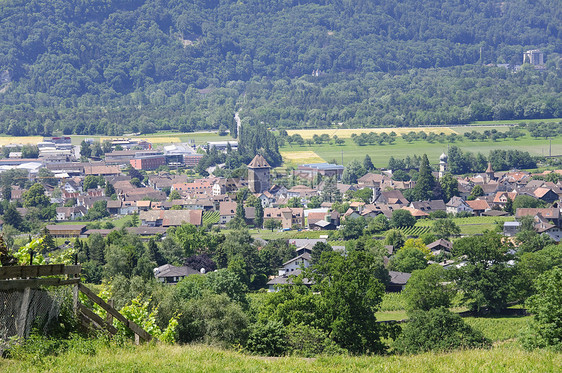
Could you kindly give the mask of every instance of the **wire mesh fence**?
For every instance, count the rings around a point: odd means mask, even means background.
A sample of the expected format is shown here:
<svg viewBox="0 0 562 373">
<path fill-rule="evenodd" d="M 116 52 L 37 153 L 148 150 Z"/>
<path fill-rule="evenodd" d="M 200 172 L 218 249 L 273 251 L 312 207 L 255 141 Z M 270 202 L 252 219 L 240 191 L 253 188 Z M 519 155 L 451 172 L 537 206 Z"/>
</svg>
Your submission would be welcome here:
<svg viewBox="0 0 562 373">
<path fill-rule="evenodd" d="M 0 357 L 6 348 L 20 340 L 27 338 L 32 330 L 36 328 L 39 332 L 46 333 L 48 329 L 58 321 L 62 306 L 65 302 L 72 302 L 72 286 L 62 286 L 60 287 L 47 287 L 39 289 L 30 288 L 0 291 Z"/>
</svg>

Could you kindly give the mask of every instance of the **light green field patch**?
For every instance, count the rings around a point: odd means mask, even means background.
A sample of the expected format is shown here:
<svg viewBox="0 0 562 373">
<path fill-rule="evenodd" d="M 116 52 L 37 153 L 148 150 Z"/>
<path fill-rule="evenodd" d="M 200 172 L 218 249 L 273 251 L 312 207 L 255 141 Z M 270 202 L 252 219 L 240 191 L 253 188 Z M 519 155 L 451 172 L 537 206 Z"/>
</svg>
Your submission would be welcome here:
<svg viewBox="0 0 562 373">
<path fill-rule="evenodd" d="M 321 163 L 325 162 L 325 160 L 313 151 L 281 151 L 281 156 L 282 154 L 283 160 L 287 163 L 296 164 Z"/>
<path fill-rule="evenodd" d="M 350 139 L 345 139 L 344 145 L 337 145 L 326 143 L 299 146 L 295 144 L 287 144 L 279 149 L 283 152 L 289 152 L 305 150 L 313 151 L 319 156 L 329 161 L 334 159 L 340 164 L 343 155 L 343 165 L 348 164 L 352 159 L 362 161 L 367 153 L 371 157 L 373 164 L 377 167 L 386 167 L 391 156 L 402 159 L 408 156 L 427 154 L 431 164 L 438 165 L 440 154 L 447 151 L 448 146 L 455 145 L 464 150 L 475 154 L 480 152 L 487 157 L 491 150 L 499 149 L 506 150 L 517 150 L 526 151 L 535 156 L 555 155 L 562 155 L 562 137 L 552 138 L 551 143 L 546 138 L 532 138 L 524 129 L 523 131 L 526 135 L 516 140 L 510 139 L 503 139 L 496 141 L 489 140 L 483 141 L 472 141 L 463 137 L 453 143 L 441 142 L 437 141 L 430 143 L 424 140 L 418 140 L 408 143 L 398 136 L 394 144 L 371 145 L 359 146 Z M 496 128 L 500 132 L 508 131 L 508 127 L 461 126 L 454 129 L 460 135 L 473 130 L 479 132 Z"/>
</svg>

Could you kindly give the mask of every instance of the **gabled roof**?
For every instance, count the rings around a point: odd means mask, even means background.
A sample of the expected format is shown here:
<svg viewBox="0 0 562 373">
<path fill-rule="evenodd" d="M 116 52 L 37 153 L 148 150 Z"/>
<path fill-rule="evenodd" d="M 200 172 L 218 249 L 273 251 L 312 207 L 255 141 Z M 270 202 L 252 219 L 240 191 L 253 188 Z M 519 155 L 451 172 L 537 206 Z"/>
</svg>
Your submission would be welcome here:
<svg viewBox="0 0 562 373">
<path fill-rule="evenodd" d="M 331 223 L 325 220 L 320 220 L 311 223 L 310 221 L 309 224 L 310 225 L 315 225 L 322 228 L 328 227 Z"/>
<path fill-rule="evenodd" d="M 493 202 L 496 203 L 502 203 L 501 199 L 504 195 L 507 198 L 511 199 L 512 201 L 517 197 L 518 193 L 516 192 L 497 192 L 495 195 Z"/>
<path fill-rule="evenodd" d="M 271 168 L 271 167 L 266 160 L 262 155 L 259 154 L 254 157 L 254 158 L 250 163 L 248 166 L 248 168 Z"/>
<path fill-rule="evenodd" d="M 389 178 L 381 174 L 367 173 L 367 174 L 363 176 L 357 180 L 359 184 L 372 183 L 381 183 L 385 178 Z"/>
<path fill-rule="evenodd" d="M 413 217 L 426 217 L 430 215 L 425 212 L 412 207 L 402 207 L 403 210 L 406 210 L 410 212 L 411 213 Z"/>
<path fill-rule="evenodd" d="M 311 224 L 312 224 L 321 220 L 323 220 L 326 218 L 327 214 L 326 212 L 312 212 L 308 213 L 308 223 Z"/>
<path fill-rule="evenodd" d="M 389 190 L 391 191 L 387 191 L 381 192 L 381 193 L 377 199 L 386 200 L 388 204 L 396 204 L 398 203 L 406 205 L 410 202 L 405 198 L 400 190 Z"/>
<path fill-rule="evenodd" d="M 109 200 L 111 201 L 107 201 L 107 208 L 120 208 L 122 204 L 123 203 L 119 200 Z"/>
<path fill-rule="evenodd" d="M 438 247 L 442 247 L 449 251 L 452 249 L 452 243 L 444 239 L 439 239 L 427 245 L 427 248 L 433 251 L 433 249 Z"/>
<path fill-rule="evenodd" d="M 486 200 L 478 199 L 477 200 L 467 201 L 466 202 L 467 205 L 474 210 L 486 210 L 491 208 Z"/>
<path fill-rule="evenodd" d="M 453 196 L 447 203 L 446 206 L 451 207 L 459 207 L 463 205 L 468 206 L 467 202 L 462 199 L 462 198 L 457 196 Z"/>
<path fill-rule="evenodd" d="M 540 213 L 544 218 L 551 219 L 560 219 L 560 210 L 556 208 L 517 208 L 516 213 L 516 219 L 525 216 L 535 216 Z"/>
<path fill-rule="evenodd" d="M 411 207 L 412 207 L 419 210 L 426 211 L 437 211 L 439 210 L 444 211 L 446 210 L 446 206 L 443 200 L 430 200 L 428 201 L 417 201 L 411 202 Z"/>
<path fill-rule="evenodd" d="M 183 277 L 188 276 L 194 274 L 201 274 L 200 272 L 190 267 L 184 266 L 178 267 L 168 264 L 166 264 L 159 267 L 155 268 L 154 272 L 156 278 L 175 277 Z"/>
<path fill-rule="evenodd" d="M 295 269 L 295 270 L 289 273 L 282 276 L 279 276 L 274 278 L 268 282 L 267 281 L 267 285 L 286 285 L 292 283 L 291 277 L 296 277 L 298 276 L 303 272 L 299 269 Z M 304 277 L 303 282 L 304 285 L 310 285 L 314 283 L 310 280 Z"/>
<path fill-rule="evenodd" d="M 287 240 L 288 243 L 294 245 L 298 248 L 307 248 L 312 249 L 315 244 L 319 242 L 327 243 L 327 240 L 322 238 L 323 239 L 291 239 Z"/>
<path fill-rule="evenodd" d="M 540 198 L 544 197 L 551 189 L 549 188 L 539 187 L 532 193 L 536 196 L 534 197 Z"/>
<path fill-rule="evenodd" d="M 283 266 L 285 266 L 293 262 L 301 259 L 310 262 L 311 258 L 310 254 L 306 252 L 296 257 L 291 259 L 284 263 L 283 262 Z"/>
<path fill-rule="evenodd" d="M 163 227 L 174 226 L 178 226 L 185 222 L 193 225 L 200 226 L 202 223 L 202 210 L 151 210 L 147 211 L 141 211 L 140 216 L 140 221 L 155 222 L 161 219 Z"/>
<path fill-rule="evenodd" d="M 538 188 L 543 186 L 544 182 L 543 180 L 530 180 L 525 186 L 528 188 L 534 188 L 532 189 Z"/>
<path fill-rule="evenodd" d="M 219 208 L 221 217 L 222 216 L 233 216 L 236 214 L 237 206 L 237 202 L 228 202 L 224 201 L 226 202 L 220 202 Z"/>
<path fill-rule="evenodd" d="M 390 280 L 390 284 L 393 285 L 406 285 L 406 284 L 411 276 L 411 274 L 409 273 L 394 271 L 389 271 Z"/>
</svg>

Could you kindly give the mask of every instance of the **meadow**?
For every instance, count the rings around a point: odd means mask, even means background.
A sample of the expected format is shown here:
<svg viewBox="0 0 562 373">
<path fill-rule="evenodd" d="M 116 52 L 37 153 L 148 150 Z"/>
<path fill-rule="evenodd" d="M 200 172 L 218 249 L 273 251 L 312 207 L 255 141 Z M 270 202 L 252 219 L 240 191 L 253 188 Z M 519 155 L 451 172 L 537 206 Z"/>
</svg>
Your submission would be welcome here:
<svg viewBox="0 0 562 373">
<path fill-rule="evenodd" d="M 152 345 L 115 347 L 111 345 L 99 347 L 94 350 L 76 348 L 56 356 L 50 356 L 39 359 L 21 360 L 10 360 L 0 359 L 0 370 L 13 373 L 24 372 L 167 372 L 290 372 L 458 372 L 558 372 L 562 363 L 562 354 L 548 350 L 525 351 L 515 342 L 497 343 L 492 349 L 454 351 L 446 353 L 425 353 L 417 355 L 365 356 L 352 356 L 340 355 L 312 358 L 284 357 L 276 358 L 253 356 L 240 352 L 202 345 Z"/>
<path fill-rule="evenodd" d="M 499 149 L 528 151 L 531 155 L 540 156 L 549 156 L 549 140 L 544 138 L 533 138 L 525 131 L 526 135 L 516 140 L 510 139 L 479 141 L 471 141 L 465 138 L 461 141 L 449 144 L 436 142 L 432 143 L 423 140 L 419 140 L 408 143 L 398 136 L 394 144 L 372 145 L 359 146 L 350 139 L 345 139 L 345 145 L 336 145 L 327 143 L 308 145 L 286 144 L 280 148 L 282 153 L 291 153 L 293 158 L 298 158 L 300 152 L 306 152 L 307 158 L 313 156 L 311 152 L 328 162 L 335 161 L 339 164 L 346 164 L 355 159 L 361 161 L 369 154 L 375 167 L 386 167 L 391 156 L 395 158 L 404 158 L 408 156 L 427 154 L 431 164 L 437 164 L 440 155 L 444 152 L 446 153 L 449 145 L 456 145 L 464 151 L 475 153 L 479 152 L 487 156 L 491 150 Z M 462 126 L 454 130 L 461 136 L 466 132 L 474 131 L 481 132 L 495 128 L 491 127 Z M 554 137 L 552 141 L 551 155 L 562 155 L 562 137 Z M 362 130 L 357 130 L 359 135 Z"/>
<path fill-rule="evenodd" d="M 498 217 L 486 216 L 472 216 L 474 217 L 456 218 L 451 219 L 458 225 L 461 230 L 461 234 L 466 235 L 478 234 L 483 232 L 485 230 L 494 230 L 497 225 L 496 222 L 500 222 L 503 223 L 507 221 L 515 221 L 513 216 Z M 432 227 L 434 223 L 434 220 L 426 219 L 422 219 L 417 221 L 414 227 Z"/>
<path fill-rule="evenodd" d="M 314 151 L 280 151 L 283 158 L 285 166 L 290 166 L 288 165 L 296 166 L 304 164 L 313 163 L 322 163 L 326 162 L 326 160 L 317 155 Z"/>
</svg>

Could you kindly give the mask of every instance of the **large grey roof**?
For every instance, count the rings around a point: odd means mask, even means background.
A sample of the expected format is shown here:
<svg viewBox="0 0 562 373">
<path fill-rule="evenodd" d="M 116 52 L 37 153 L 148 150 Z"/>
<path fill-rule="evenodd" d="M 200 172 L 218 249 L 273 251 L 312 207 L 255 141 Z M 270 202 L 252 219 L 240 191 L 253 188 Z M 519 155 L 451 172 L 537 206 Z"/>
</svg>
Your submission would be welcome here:
<svg viewBox="0 0 562 373">
<path fill-rule="evenodd" d="M 267 281 L 267 285 L 286 285 L 292 283 L 291 277 L 295 276 L 295 277 L 300 275 L 302 271 L 300 269 L 296 269 L 289 274 L 287 274 L 280 276 L 274 278 L 268 282 Z M 303 284 L 308 285 L 314 284 L 312 283 L 314 282 L 306 278 L 303 279 Z"/>
<path fill-rule="evenodd" d="M 314 163 L 310 164 L 304 164 L 300 167 L 315 168 L 319 170 L 334 169 L 344 169 L 344 166 L 335 164 L 325 163 Z"/>
<path fill-rule="evenodd" d="M 405 285 L 408 281 L 412 274 L 408 273 L 395 271 L 389 271 L 390 280 L 390 284 L 395 285 Z"/>
<path fill-rule="evenodd" d="M 154 269 L 156 279 L 157 278 L 174 277 L 183 277 L 194 274 L 200 274 L 200 272 L 190 267 L 185 266 L 179 267 L 174 266 L 169 264 L 166 264 Z"/>
</svg>

